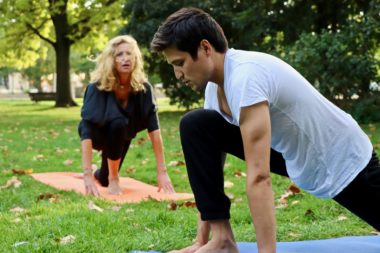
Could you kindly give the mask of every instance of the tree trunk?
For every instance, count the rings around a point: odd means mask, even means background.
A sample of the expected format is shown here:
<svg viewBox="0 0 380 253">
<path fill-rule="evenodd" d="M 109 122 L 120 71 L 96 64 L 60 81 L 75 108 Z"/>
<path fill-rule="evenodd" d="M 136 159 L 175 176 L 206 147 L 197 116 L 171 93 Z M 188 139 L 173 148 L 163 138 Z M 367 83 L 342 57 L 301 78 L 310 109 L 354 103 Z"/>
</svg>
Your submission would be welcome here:
<svg viewBox="0 0 380 253">
<path fill-rule="evenodd" d="M 70 62 L 69 58 L 70 54 L 70 45 L 71 47 L 70 41 L 64 39 L 56 44 L 56 69 L 57 77 L 56 98 L 56 102 L 55 107 L 65 107 L 74 106 L 78 105 L 74 101 L 71 87 L 70 72 Z"/>
</svg>

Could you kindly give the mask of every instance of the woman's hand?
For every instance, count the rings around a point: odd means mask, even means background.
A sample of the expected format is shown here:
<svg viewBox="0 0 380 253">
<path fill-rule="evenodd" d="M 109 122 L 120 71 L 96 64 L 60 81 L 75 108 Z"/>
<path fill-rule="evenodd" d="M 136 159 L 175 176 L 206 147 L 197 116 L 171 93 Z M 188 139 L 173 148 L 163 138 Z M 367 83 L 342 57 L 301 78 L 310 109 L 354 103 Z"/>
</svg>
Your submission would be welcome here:
<svg viewBox="0 0 380 253">
<path fill-rule="evenodd" d="M 175 193 L 174 187 L 173 187 L 169 176 L 167 173 L 166 169 L 164 170 L 161 169 L 157 170 L 157 177 L 158 187 L 158 191 L 159 193 L 162 189 L 164 192 L 165 193 L 171 193 L 169 194 Z"/>
<path fill-rule="evenodd" d="M 83 177 L 84 181 L 85 189 L 85 193 L 89 195 L 93 195 L 98 197 L 99 196 L 99 192 L 96 185 L 95 181 L 92 174 L 89 174 L 85 173 Z"/>
</svg>

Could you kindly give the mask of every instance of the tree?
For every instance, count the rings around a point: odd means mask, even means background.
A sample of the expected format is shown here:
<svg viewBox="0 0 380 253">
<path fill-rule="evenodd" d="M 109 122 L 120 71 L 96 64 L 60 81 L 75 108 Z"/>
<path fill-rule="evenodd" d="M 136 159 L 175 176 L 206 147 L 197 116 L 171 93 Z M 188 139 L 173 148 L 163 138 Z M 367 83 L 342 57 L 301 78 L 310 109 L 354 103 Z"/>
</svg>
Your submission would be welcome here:
<svg viewBox="0 0 380 253">
<path fill-rule="evenodd" d="M 102 41 L 107 34 L 115 31 L 115 25 L 120 25 L 121 21 L 120 17 L 122 5 L 120 0 L 96 0 L 92 1 L 80 0 L 4 0 L 0 2 L 0 21 L 2 24 L 0 34 L 2 38 L 0 44 L 0 51 L 5 52 L 2 58 L 4 64 L 12 65 L 19 68 L 28 67 L 34 64 L 39 57 L 38 51 L 42 44 L 40 40 L 46 42 L 54 48 L 56 58 L 57 88 L 56 107 L 63 107 L 76 105 L 71 93 L 70 76 L 70 51 L 72 46 L 86 38 L 90 43 L 96 40 Z M 102 28 L 107 29 L 102 32 Z"/>
</svg>

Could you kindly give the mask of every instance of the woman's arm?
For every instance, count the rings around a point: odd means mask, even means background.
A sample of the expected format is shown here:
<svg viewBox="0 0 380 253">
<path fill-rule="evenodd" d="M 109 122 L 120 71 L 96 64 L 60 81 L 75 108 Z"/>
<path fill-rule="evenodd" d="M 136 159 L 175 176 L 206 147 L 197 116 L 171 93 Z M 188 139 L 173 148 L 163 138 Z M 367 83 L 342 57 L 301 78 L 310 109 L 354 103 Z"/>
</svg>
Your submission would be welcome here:
<svg viewBox="0 0 380 253">
<path fill-rule="evenodd" d="M 86 194 L 90 194 L 92 195 L 99 196 L 99 193 L 94 180 L 92 172 L 93 172 L 91 163 L 92 161 L 92 140 L 90 139 L 85 139 L 81 141 L 82 159 L 82 166 L 84 170 L 84 177 L 83 175 L 84 181 Z"/>
<path fill-rule="evenodd" d="M 165 193 L 173 193 L 175 192 L 170 179 L 167 173 L 164 155 L 164 151 L 162 138 L 161 136 L 160 129 L 159 129 L 149 132 L 149 136 L 152 143 L 152 145 L 156 160 L 157 172 L 158 187 L 158 191 L 162 191 L 160 190 L 163 189 Z"/>
</svg>

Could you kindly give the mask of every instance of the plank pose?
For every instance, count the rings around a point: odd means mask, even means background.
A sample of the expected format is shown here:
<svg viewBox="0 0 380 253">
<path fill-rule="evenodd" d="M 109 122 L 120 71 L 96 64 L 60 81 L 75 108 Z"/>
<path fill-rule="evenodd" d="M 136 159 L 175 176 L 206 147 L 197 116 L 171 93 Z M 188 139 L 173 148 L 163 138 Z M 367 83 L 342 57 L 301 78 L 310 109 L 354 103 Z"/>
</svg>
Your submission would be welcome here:
<svg viewBox="0 0 380 253">
<path fill-rule="evenodd" d="M 142 56 L 136 40 L 132 36 L 124 35 L 112 38 L 96 60 L 96 68 L 92 74 L 92 82 L 88 85 L 84 97 L 84 102 L 81 113 L 81 119 L 78 130 L 81 138 L 82 158 L 82 164 L 84 171 L 84 181 L 86 193 L 95 195 L 99 195 L 94 178 L 103 186 L 108 187 L 109 193 L 117 195 L 122 193 L 119 183 L 119 171 L 129 148 L 131 141 L 139 131 L 147 129 L 153 148 L 157 165 L 157 174 L 158 190 L 173 194 L 174 190 L 166 170 L 163 145 L 152 87 L 148 82 L 144 72 Z M 92 158 L 92 149 L 102 150 L 102 160 L 100 168 L 96 170 L 93 177 Z"/>
<path fill-rule="evenodd" d="M 162 52 L 174 69 L 175 77 L 194 89 L 205 89 L 205 99 L 204 108 L 187 113 L 180 122 L 181 141 L 186 162 L 190 182 L 200 214 L 197 238 L 195 244 L 179 251 L 184 252 L 210 253 L 219 252 L 238 252 L 230 223 L 230 202 L 223 189 L 223 166 L 225 154 L 229 153 L 245 160 L 247 171 L 247 192 L 251 214 L 257 237 L 259 253 L 272 253 L 276 251 L 276 233 L 274 200 L 270 172 L 287 176 L 307 192 L 322 198 L 332 198 L 378 230 L 380 229 L 380 210 L 377 204 L 380 200 L 380 167 L 378 158 L 369 139 L 352 117 L 337 107 L 320 94 L 300 73 L 280 59 L 265 53 L 237 50 L 229 48 L 222 28 L 208 13 L 196 8 L 183 8 L 169 16 L 157 30 L 151 43 L 152 52 Z M 213 236 L 209 242 L 209 230 Z"/>
</svg>

